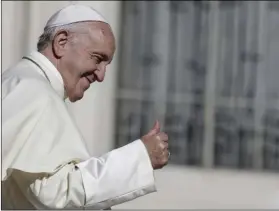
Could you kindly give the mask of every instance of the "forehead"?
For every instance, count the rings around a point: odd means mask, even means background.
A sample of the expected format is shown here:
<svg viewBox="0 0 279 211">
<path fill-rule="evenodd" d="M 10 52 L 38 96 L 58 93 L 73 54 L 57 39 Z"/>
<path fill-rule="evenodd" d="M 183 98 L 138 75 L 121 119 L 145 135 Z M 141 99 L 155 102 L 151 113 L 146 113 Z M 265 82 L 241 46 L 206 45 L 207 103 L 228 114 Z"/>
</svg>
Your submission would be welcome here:
<svg viewBox="0 0 279 211">
<path fill-rule="evenodd" d="M 111 29 L 109 25 L 105 23 L 101 22 L 91 22 L 93 23 L 88 23 L 88 39 L 86 44 L 88 48 L 89 49 L 93 51 L 102 51 L 102 53 L 106 54 L 110 57 L 114 53 L 115 49 L 115 39 Z"/>
</svg>

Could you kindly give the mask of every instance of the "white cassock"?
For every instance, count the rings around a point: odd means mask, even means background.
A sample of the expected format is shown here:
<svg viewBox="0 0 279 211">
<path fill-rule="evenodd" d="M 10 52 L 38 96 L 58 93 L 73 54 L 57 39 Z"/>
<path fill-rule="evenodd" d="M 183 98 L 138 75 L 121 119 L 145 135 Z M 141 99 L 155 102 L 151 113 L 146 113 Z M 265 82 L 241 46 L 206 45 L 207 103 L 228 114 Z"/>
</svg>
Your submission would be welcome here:
<svg viewBox="0 0 279 211">
<path fill-rule="evenodd" d="M 83 139 L 66 107 L 64 99 L 64 86 L 61 76 L 53 64 L 44 56 L 38 52 L 32 52 L 29 56 L 25 57 L 15 66 L 2 74 L 2 199 L 2 209 L 70 209 L 74 208 L 81 209 L 106 209 L 118 204 L 129 201 L 149 193 L 156 191 L 152 166 L 146 149 L 141 140 L 137 140 L 123 147 L 114 150 L 98 158 L 90 157 Z"/>
</svg>

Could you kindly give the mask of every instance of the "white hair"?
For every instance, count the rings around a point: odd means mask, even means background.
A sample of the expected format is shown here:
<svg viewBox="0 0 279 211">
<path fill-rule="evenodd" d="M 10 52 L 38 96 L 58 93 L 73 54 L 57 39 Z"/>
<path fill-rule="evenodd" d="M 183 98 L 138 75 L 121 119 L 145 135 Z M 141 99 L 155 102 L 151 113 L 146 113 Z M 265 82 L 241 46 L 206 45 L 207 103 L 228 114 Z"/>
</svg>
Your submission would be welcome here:
<svg viewBox="0 0 279 211">
<path fill-rule="evenodd" d="M 77 32 L 82 32 L 80 31 L 88 28 L 82 23 L 71 23 L 73 24 L 69 24 L 61 26 L 53 27 L 49 28 L 45 28 L 43 33 L 40 36 L 37 45 L 37 50 L 40 52 L 44 50 L 53 40 L 55 36 L 58 31 L 64 30 L 70 33 Z"/>
</svg>

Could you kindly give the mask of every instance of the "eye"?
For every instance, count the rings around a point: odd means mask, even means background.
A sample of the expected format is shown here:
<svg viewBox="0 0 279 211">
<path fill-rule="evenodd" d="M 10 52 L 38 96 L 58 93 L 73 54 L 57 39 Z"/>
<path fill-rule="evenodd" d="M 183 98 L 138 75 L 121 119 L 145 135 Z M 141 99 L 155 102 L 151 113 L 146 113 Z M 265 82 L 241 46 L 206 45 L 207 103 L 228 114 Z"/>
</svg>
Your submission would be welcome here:
<svg viewBox="0 0 279 211">
<path fill-rule="evenodd" d="M 100 57 L 96 57 L 96 63 L 98 64 L 102 62 L 102 59 Z"/>
<path fill-rule="evenodd" d="M 100 56 L 93 55 L 92 54 L 91 59 L 94 59 L 96 63 L 96 64 L 100 64 L 102 62 L 102 58 L 98 57 Z"/>
</svg>

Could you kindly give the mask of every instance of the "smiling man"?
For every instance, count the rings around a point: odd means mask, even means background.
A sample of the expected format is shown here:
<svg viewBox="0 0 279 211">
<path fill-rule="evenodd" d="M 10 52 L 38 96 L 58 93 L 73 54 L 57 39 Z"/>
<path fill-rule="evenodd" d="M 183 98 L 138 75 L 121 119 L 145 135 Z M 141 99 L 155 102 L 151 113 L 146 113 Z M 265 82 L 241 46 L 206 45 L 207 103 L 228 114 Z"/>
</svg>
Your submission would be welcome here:
<svg viewBox="0 0 279 211">
<path fill-rule="evenodd" d="M 37 45 L 38 50 L 22 58 L 20 62 L 2 74 L 2 197 L 2 209 L 100 209 L 107 209 L 115 205 L 128 201 L 155 191 L 155 185 L 153 171 L 161 168 L 167 164 L 169 157 L 167 134 L 160 132 L 160 127 L 157 121 L 154 126 L 147 134 L 125 146 L 114 150 L 98 158 L 91 157 L 86 148 L 85 143 L 65 105 L 65 99 L 75 102 L 81 99 L 91 83 L 104 81 L 107 66 L 112 61 L 115 50 L 115 39 L 110 26 L 102 16 L 90 7 L 79 5 L 71 5 L 62 9 L 53 15 L 47 23 Z"/>
</svg>

